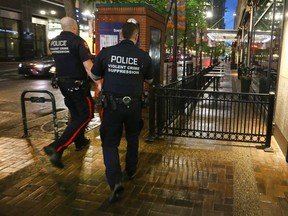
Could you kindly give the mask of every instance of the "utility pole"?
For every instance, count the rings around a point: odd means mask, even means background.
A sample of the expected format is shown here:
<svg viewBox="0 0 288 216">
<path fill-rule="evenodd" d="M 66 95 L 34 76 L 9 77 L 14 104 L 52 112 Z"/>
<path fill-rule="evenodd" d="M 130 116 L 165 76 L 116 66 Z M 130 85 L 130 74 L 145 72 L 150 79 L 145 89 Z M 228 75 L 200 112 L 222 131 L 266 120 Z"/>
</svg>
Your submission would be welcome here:
<svg viewBox="0 0 288 216">
<path fill-rule="evenodd" d="M 248 43 L 247 58 L 247 66 L 250 67 L 251 61 L 251 52 L 252 42 L 253 26 L 253 22 L 254 10 L 253 3 L 252 1 L 250 8 L 250 22 L 248 36 Z"/>
<path fill-rule="evenodd" d="M 199 54 L 199 71 L 203 70 L 202 69 L 202 57 L 203 43 L 203 31 L 201 27 L 200 35 L 200 39 Z"/>
<path fill-rule="evenodd" d="M 177 27 L 178 23 L 177 12 L 177 0 L 173 0 L 174 2 L 174 24 L 173 41 L 173 54 L 172 71 L 172 76 L 171 81 L 173 82 L 177 81 Z"/>
<path fill-rule="evenodd" d="M 275 21 L 276 5 L 276 0 L 273 0 L 273 14 L 272 21 L 271 38 L 270 42 L 269 57 L 269 64 L 268 68 L 267 79 L 266 88 L 268 92 L 270 92 L 271 76 L 271 72 L 273 57 L 273 48 L 272 50 L 273 45 L 273 41 L 275 26 Z"/>
<path fill-rule="evenodd" d="M 183 78 L 182 77 L 183 81 L 186 74 L 187 75 L 185 72 L 186 72 L 186 50 L 187 34 L 187 22 L 185 19 L 185 29 L 184 34 L 183 49 L 184 47 L 183 52 L 184 57 L 183 60 L 183 72 L 182 74 Z"/>
</svg>

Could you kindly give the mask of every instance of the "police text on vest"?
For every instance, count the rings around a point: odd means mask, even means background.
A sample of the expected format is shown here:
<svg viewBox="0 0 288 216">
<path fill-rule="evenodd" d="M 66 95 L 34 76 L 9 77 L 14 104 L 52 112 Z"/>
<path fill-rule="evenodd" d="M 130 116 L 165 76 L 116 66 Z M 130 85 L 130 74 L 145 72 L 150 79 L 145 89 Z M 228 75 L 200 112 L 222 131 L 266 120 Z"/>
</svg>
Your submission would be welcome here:
<svg viewBox="0 0 288 216">
<path fill-rule="evenodd" d="M 118 56 L 112 55 L 111 58 L 111 63 L 123 64 L 136 65 L 138 64 L 138 58 L 126 57 L 122 56 Z"/>
</svg>

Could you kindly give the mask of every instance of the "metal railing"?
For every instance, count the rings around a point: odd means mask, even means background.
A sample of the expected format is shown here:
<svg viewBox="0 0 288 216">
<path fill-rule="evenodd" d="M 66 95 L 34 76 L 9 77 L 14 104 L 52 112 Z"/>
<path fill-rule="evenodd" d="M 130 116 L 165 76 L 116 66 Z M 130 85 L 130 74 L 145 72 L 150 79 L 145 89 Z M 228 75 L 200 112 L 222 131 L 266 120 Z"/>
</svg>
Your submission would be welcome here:
<svg viewBox="0 0 288 216">
<path fill-rule="evenodd" d="M 181 78 L 183 79 L 169 84 L 162 88 L 184 89 L 188 89 L 203 90 L 205 89 L 211 84 L 212 80 L 211 78 L 205 77 L 203 76 L 213 69 L 214 66 L 210 66 L 212 67 L 209 67 L 200 71 L 199 73 L 191 75 L 184 77 Z"/>
<path fill-rule="evenodd" d="M 51 102 L 53 118 L 53 122 L 54 128 L 53 126 L 54 132 L 54 138 L 57 139 L 58 139 L 59 135 L 58 134 L 57 112 L 56 111 L 56 103 L 54 95 L 50 91 L 46 90 L 26 90 L 22 92 L 21 97 L 21 102 L 22 118 L 24 134 L 23 137 L 25 138 L 29 137 L 28 130 L 27 122 L 26 107 L 26 103 L 24 102 L 28 101 L 32 103 L 42 103 Z M 30 97 L 25 97 L 30 93 L 34 95 L 32 97 L 30 94 Z M 43 97 L 46 95 L 47 96 L 48 94 L 49 98 Z"/>
<path fill-rule="evenodd" d="M 155 87 L 152 91 L 151 96 L 155 102 L 156 108 L 154 108 L 155 113 L 150 113 L 150 136 L 155 137 L 165 135 L 197 138 L 225 140 L 264 143 L 266 148 L 270 147 L 272 131 L 272 125 L 274 102 L 274 94 L 258 94 L 221 92 L 175 88 L 170 85 L 168 86 L 172 88 L 164 87 Z"/>
<path fill-rule="evenodd" d="M 211 71 L 213 67 L 219 65 L 217 64 L 214 65 L 202 70 L 199 73 L 184 77 L 180 80 L 169 84 L 164 87 L 159 87 L 167 89 L 169 88 L 176 89 L 193 89 L 204 90 L 211 84 L 213 80 L 210 78 L 205 78 L 204 75 Z M 149 97 L 149 114 L 150 112 L 149 119 L 149 134 L 146 140 L 147 141 L 153 141 L 155 138 L 155 117 L 156 113 L 161 113 L 162 111 L 161 105 L 156 107 L 157 101 L 155 97 L 155 86 L 154 86 L 150 88 Z M 157 117 L 159 116 L 158 114 Z"/>
</svg>

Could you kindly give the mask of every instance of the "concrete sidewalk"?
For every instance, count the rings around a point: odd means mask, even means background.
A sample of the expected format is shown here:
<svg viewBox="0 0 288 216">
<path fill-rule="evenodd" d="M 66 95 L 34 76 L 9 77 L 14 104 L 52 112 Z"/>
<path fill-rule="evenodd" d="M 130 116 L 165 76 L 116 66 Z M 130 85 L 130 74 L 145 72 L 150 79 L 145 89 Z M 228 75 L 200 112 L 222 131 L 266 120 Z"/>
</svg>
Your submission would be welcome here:
<svg viewBox="0 0 288 216">
<path fill-rule="evenodd" d="M 43 136 L 28 139 L 5 137 L 0 138 L 0 207 L 0 215 L 6 216 L 15 215 L 59 215 L 63 216 L 80 215 L 112 215 L 133 215 L 167 216 L 171 215 L 196 216 L 226 216 L 230 215 L 241 216 L 249 215 L 280 216 L 288 216 L 288 167 L 284 157 L 273 138 L 272 145 L 274 152 L 266 152 L 257 144 L 182 138 L 167 138 L 149 143 L 144 142 L 148 132 L 148 111 L 144 109 L 145 125 L 140 137 L 139 163 L 137 175 L 134 180 L 124 183 L 125 190 L 122 198 L 119 202 L 109 205 L 107 200 L 110 194 L 110 190 L 106 182 L 101 143 L 98 137 L 98 127 L 87 132 L 87 136 L 92 139 L 92 145 L 80 152 L 75 152 L 73 144 L 69 146 L 63 157 L 65 168 L 61 170 L 52 167 L 48 157 L 44 155 L 42 148 L 51 142 L 51 138 Z M 235 71 L 231 73 L 227 64 L 226 75 L 221 82 L 221 91 L 238 88 L 239 83 Z M 123 138 L 119 150 L 122 167 L 124 167 L 126 142 Z"/>
</svg>

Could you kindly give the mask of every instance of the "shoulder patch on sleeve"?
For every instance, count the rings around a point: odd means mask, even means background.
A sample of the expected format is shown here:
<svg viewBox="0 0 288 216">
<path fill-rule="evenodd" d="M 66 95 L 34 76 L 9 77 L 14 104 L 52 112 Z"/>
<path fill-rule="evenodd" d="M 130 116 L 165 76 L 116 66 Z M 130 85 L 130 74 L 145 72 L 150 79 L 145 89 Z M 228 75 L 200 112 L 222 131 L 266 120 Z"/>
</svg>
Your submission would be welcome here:
<svg viewBox="0 0 288 216">
<path fill-rule="evenodd" d="M 89 49 L 89 47 L 86 41 L 84 41 L 82 42 L 86 49 Z"/>
</svg>

